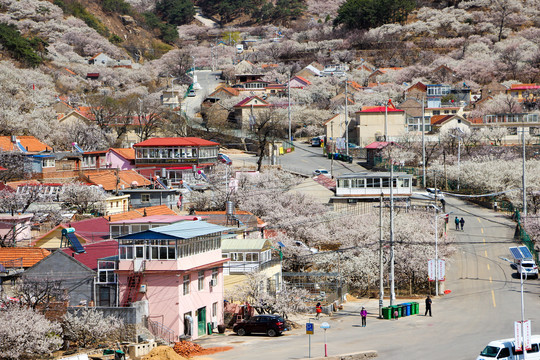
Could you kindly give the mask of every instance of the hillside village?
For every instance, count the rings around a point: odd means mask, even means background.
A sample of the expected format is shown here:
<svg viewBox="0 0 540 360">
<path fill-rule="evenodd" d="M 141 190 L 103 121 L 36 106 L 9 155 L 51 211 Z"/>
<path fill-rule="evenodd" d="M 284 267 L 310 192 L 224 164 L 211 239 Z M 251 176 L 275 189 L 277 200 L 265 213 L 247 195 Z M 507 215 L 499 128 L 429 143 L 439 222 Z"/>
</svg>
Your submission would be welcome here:
<svg viewBox="0 0 540 360">
<path fill-rule="evenodd" d="M 346 294 L 373 299 L 379 288 L 379 228 L 396 223 L 396 277 L 402 297 L 433 292 L 424 263 L 434 255 L 422 244 L 440 237 L 437 257 L 450 257 L 457 251 L 453 235 L 432 228 L 433 211 L 444 210 L 445 200 L 424 191 L 429 187 L 466 195 L 491 194 L 480 206 L 526 215 L 539 209 L 540 161 L 540 4 L 535 0 L 391 1 L 394 12 L 380 10 L 376 1 L 292 1 L 288 2 L 168 1 L 3 0 L 0 6 L 0 317 L 11 321 L 0 334 L 8 339 L 19 318 L 29 319 L 31 337 L 9 340 L 18 345 L 0 349 L 0 358 L 52 358 L 55 351 L 96 347 L 113 339 L 134 345 L 152 339 L 169 344 L 182 340 L 196 341 L 214 333 L 230 332 L 236 322 L 258 314 L 310 314 L 321 301 L 327 314 L 336 311 L 347 298 Z M 284 164 L 299 152 L 307 152 L 306 144 L 333 169 L 289 170 Z M 516 225 L 530 236 L 527 244 L 537 257 L 538 219 Z M 97 319 L 84 338 L 79 319 Z M 362 171 L 334 174 L 334 163 Z M 138 359 L 153 349 L 151 344 L 140 353 L 132 349 L 128 356 Z M 41 337 L 51 340 L 30 351 L 27 346 Z M 522 185 L 520 156 L 530 171 Z M 379 11 L 377 19 L 369 18 L 363 5 Z M 394 297 L 393 275 L 383 279 Z M 505 191 L 528 184 L 523 193 Z"/>
</svg>

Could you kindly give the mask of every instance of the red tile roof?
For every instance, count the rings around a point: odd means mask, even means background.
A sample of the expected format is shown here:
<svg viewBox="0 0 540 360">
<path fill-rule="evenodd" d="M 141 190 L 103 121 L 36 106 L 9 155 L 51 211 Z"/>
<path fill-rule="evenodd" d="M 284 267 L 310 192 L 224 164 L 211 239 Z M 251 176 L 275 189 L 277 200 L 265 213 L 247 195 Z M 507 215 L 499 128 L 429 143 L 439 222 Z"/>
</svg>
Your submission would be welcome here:
<svg viewBox="0 0 540 360">
<path fill-rule="evenodd" d="M 247 104 L 253 99 L 256 99 L 262 102 L 259 104 L 253 105 L 255 107 L 268 106 L 269 106 L 269 103 L 257 96 L 251 96 L 242 100 L 233 107 L 247 107 L 253 106 Z"/>
<path fill-rule="evenodd" d="M 161 215 L 178 215 L 174 211 L 170 209 L 165 205 L 155 206 L 135 209 L 124 213 L 107 216 L 106 219 L 111 222 L 134 219 L 139 218 L 144 216 Z"/>
<path fill-rule="evenodd" d="M 384 106 L 376 106 L 374 107 L 368 107 L 359 111 L 355 112 L 358 113 L 383 113 L 386 111 L 386 107 Z M 404 110 L 392 108 L 393 107 L 388 107 L 387 110 L 389 112 L 404 112 Z"/>
<path fill-rule="evenodd" d="M 523 90 L 536 89 L 540 89 L 540 85 L 532 84 L 512 84 L 510 90 Z"/>
<path fill-rule="evenodd" d="M 417 82 L 416 84 L 410 86 L 406 91 L 408 92 L 414 89 L 416 89 L 420 90 L 424 92 L 427 92 L 427 85 L 426 85 L 421 82 Z"/>
<path fill-rule="evenodd" d="M 89 243 L 105 240 L 109 239 L 109 222 L 106 218 L 102 217 L 98 217 L 96 218 L 92 218 L 66 224 L 64 224 L 66 228 L 70 226 L 74 228 L 77 235 L 83 237 Z"/>
<path fill-rule="evenodd" d="M 43 143 L 33 136 L 16 136 L 16 138 L 25 149 L 29 152 L 33 152 L 52 151 L 51 147 Z M 11 140 L 11 136 L 0 136 L 0 150 L 6 151 L 10 151 L 14 150 L 14 144 Z"/>
<path fill-rule="evenodd" d="M 127 160 L 135 160 L 135 150 L 132 148 L 110 148 L 109 150 L 114 152 L 118 154 L 120 156 Z"/>
<path fill-rule="evenodd" d="M 0 171 L 8 170 L 6 168 L 0 166 Z"/>
<path fill-rule="evenodd" d="M 28 268 L 32 266 L 46 257 L 52 253 L 45 249 L 30 247 L 6 247 L 4 248 L 0 248 L 0 262 L 3 262 L 11 260 L 15 260 L 21 258 L 23 259 L 22 265 L 24 268 Z"/>
<path fill-rule="evenodd" d="M 79 261 L 86 266 L 93 270 L 97 270 L 98 263 L 98 259 L 106 257 L 118 255 L 118 242 L 115 240 L 108 240 L 86 245 L 84 245 L 85 253 L 75 254 L 75 259 Z M 73 250 L 67 248 L 62 250 L 68 255 L 71 256 L 74 254 Z"/>
<path fill-rule="evenodd" d="M 128 189 L 135 181 L 138 186 L 148 186 L 152 184 L 151 181 L 133 170 L 122 170 L 118 171 L 118 179 L 117 178 L 116 170 L 110 170 L 84 171 L 84 175 L 89 179 L 90 183 L 103 186 L 103 190 L 110 191 L 115 190 L 119 179 L 118 186 L 120 189 L 123 184 Z"/>
<path fill-rule="evenodd" d="M 133 145 L 134 147 L 155 146 L 212 146 L 219 145 L 219 143 L 214 142 L 194 137 L 175 137 L 173 138 L 152 138 L 142 142 Z"/>
<path fill-rule="evenodd" d="M 370 144 L 366 146 L 365 145 L 365 149 L 382 149 L 389 145 L 391 143 L 387 142 L 374 142 Z"/>
<path fill-rule="evenodd" d="M 431 120 L 431 124 L 434 125 L 442 124 L 442 123 L 450 118 L 455 115 L 433 115 L 430 120 Z"/>
</svg>

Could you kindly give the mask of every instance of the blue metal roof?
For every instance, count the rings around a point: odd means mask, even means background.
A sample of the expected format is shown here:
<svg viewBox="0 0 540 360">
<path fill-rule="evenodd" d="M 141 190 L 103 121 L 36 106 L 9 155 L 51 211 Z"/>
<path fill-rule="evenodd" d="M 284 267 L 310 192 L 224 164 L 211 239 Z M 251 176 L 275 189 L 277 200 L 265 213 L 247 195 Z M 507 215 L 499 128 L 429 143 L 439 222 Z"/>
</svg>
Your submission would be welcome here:
<svg viewBox="0 0 540 360">
<path fill-rule="evenodd" d="M 118 237 L 120 239 L 188 239 L 210 234 L 215 233 L 222 232 L 229 229 L 229 228 L 209 223 L 205 221 L 182 221 L 180 222 L 155 228 L 134 234 L 130 234 Z"/>
</svg>

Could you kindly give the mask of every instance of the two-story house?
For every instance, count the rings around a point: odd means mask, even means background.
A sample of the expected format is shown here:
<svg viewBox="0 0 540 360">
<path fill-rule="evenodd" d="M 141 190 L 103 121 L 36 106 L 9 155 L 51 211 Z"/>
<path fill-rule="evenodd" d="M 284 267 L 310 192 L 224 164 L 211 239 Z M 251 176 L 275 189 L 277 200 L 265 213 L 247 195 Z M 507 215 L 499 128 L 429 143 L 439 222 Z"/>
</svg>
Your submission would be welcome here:
<svg viewBox="0 0 540 360">
<path fill-rule="evenodd" d="M 192 182 L 199 176 L 198 171 L 216 165 L 219 147 L 218 143 L 194 137 L 177 137 L 175 138 L 152 138 L 138 143 L 133 146 L 135 150 L 135 163 L 138 172 L 148 178 L 153 178 L 158 176 L 163 179 L 167 179 L 170 184 L 177 185 L 182 181 Z M 196 170 L 194 173 L 193 168 L 194 166 Z"/>
<path fill-rule="evenodd" d="M 213 328 L 223 323 L 223 264 L 229 261 L 222 258 L 221 248 L 222 232 L 228 228 L 201 221 L 183 221 L 171 225 L 154 228 L 139 232 L 118 237 L 119 245 L 118 281 L 119 291 L 122 306 L 128 306 L 133 302 L 144 299 L 149 303 L 149 316 L 153 319 L 161 319 L 162 325 L 170 329 L 177 336 L 185 335 L 195 339 L 207 333 L 209 328 Z"/>
</svg>

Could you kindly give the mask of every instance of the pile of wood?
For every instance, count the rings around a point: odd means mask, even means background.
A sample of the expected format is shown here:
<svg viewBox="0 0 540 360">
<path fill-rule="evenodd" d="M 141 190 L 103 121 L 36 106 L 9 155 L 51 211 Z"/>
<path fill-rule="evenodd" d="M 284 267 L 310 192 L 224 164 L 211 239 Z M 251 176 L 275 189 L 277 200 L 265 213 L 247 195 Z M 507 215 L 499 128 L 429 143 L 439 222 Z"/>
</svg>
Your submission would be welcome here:
<svg viewBox="0 0 540 360">
<path fill-rule="evenodd" d="M 176 353 L 184 357 L 188 357 L 199 354 L 204 350 L 204 348 L 197 344 L 189 341 L 179 341 L 181 342 L 176 342 L 173 348 Z"/>
</svg>

